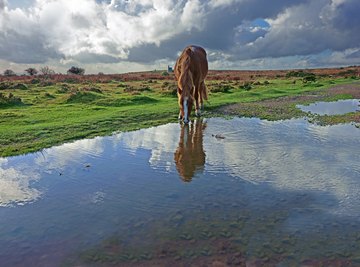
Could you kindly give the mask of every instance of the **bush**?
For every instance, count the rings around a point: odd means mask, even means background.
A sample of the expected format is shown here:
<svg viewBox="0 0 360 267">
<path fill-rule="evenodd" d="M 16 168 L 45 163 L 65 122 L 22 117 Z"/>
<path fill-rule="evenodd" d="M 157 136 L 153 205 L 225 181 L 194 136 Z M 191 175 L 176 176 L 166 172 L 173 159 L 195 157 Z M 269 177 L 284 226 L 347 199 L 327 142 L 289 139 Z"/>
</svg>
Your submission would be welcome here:
<svg viewBox="0 0 360 267">
<path fill-rule="evenodd" d="M 102 90 L 96 87 L 85 87 L 81 89 L 84 91 L 93 92 L 101 94 L 104 92 L 100 91 Z"/>
<path fill-rule="evenodd" d="M 55 71 L 51 69 L 47 66 L 43 66 L 45 67 L 40 68 L 40 72 L 44 75 L 46 76 L 50 75 L 54 75 L 55 73 Z"/>
<path fill-rule="evenodd" d="M 8 69 L 3 72 L 4 76 L 16 76 L 15 72 L 12 70 Z"/>
<path fill-rule="evenodd" d="M 165 96 L 168 96 L 177 97 L 177 88 L 175 87 L 171 88 L 171 87 L 167 88 L 163 88 L 161 91 L 161 94 Z"/>
<path fill-rule="evenodd" d="M 67 74 L 84 75 L 85 73 L 85 69 L 78 67 L 73 66 L 67 71 Z"/>
<path fill-rule="evenodd" d="M 339 72 L 339 75 L 342 76 L 349 76 L 357 74 L 357 70 L 353 69 L 347 69 L 349 70 Z"/>
<path fill-rule="evenodd" d="M 60 93 L 66 93 L 70 91 L 71 89 L 71 87 L 67 84 L 61 84 L 60 88 L 56 90 L 58 91 L 55 92 Z"/>
<path fill-rule="evenodd" d="M 36 75 L 38 72 L 35 68 L 29 68 L 25 70 L 30 76 Z"/>
<path fill-rule="evenodd" d="M 31 80 L 31 84 L 36 84 L 40 83 L 40 79 L 35 78 Z"/>
<path fill-rule="evenodd" d="M 316 81 L 316 77 L 315 74 L 310 73 L 308 74 L 307 75 L 303 77 L 303 83 L 311 82 L 315 82 Z"/>
<path fill-rule="evenodd" d="M 137 92 L 135 93 L 146 92 L 150 92 L 151 90 L 151 88 L 147 86 L 142 87 L 138 88 L 136 88 L 132 86 L 127 86 L 124 88 L 124 92 L 129 93 L 133 93 Z"/>
<path fill-rule="evenodd" d="M 291 71 L 286 74 L 287 79 L 288 78 L 293 77 L 302 77 L 311 76 L 315 76 L 315 74 L 310 72 L 306 72 L 302 70 L 298 70 L 300 71 Z"/>
<path fill-rule="evenodd" d="M 248 91 L 252 89 L 252 86 L 250 82 L 246 82 L 241 86 L 240 87 L 240 88 L 245 90 Z"/>
<path fill-rule="evenodd" d="M 8 96 L 3 95 L 5 94 L 0 93 L 0 107 L 2 106 L 6 106 L 19 105 L 23 104 L 23 103 L 20 97 L 16 97 L 11 93 L 8 94 Z"/>
<path fill-rule="evenodd" d="M 50 80 L 41 80 L 39 84 L 38 83 L 38 87 L 46 87 L 54 85 L 54 84 L 55 83 Z"/>
<path fill-rule="evenodd" d="M 221 84 L 217 86 L 216 86 L 212 88 L 211 87 L 211 92 L 216 93 L 220 92 L 221 93 L 230 93 L 230 90 L 234 89 L 234 87 L 230 85 L 225 85 Z"/>
<path fill-rule="evenodd" d="M 10 89 L 12 85 L 11 83 L 5 82 L 1 82 L 0 85 L 0 90 Z"/>
<path fill-rule="evenodd" d="M 43 95 L 47 98 L 55 99 L 54 98 L 56 97 L 52 95 L 51 94 L 47 92 Z"/>
<path fill-rule="evenodd" d="M 12 89 L 14 89 L 27 90 L 28 88 L 28 86 L 27 85 L 22 83 L 19 83 L 14 85 L 13 84 Z"/>
<path fill-rule="evenodd" d="M 100 96 L 90 92 L 83 92 L 77 91 L 73 93 L 71 93 L 66 101 L 68 103 L 88 103 L 93 101 L 99 98 L 99 97 Z"/>
</svg>

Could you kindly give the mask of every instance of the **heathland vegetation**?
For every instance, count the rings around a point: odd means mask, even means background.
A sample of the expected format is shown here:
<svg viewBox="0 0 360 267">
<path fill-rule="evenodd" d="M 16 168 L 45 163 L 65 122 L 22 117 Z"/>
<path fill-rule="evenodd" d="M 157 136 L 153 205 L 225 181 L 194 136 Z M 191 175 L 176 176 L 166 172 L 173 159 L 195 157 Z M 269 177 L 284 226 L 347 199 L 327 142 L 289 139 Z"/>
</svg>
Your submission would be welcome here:
<svg viewBox="0 0 360 267">
<path fill-rule="evenodd" d="M 85 70 L 79 68 L 70 70 L 67 75 L 54 74 L 49 68 L 40 70 L 40 76 L 36 69 L 28 68 L 28 76 L 17 76 L 8 69 L 0 78 L 0 157 L 35 151 L 71 140 L 109 134 L 118 131 L 132 130 L 177 121 L 178 111 L 175 80 L 172 73 L 161 71 L 107 75 L 100 73 L 96 75 L 84 75 Z M 294 106 L 300 103 L 306 103 L 322 100 L 329 100 L 360 97 L 359 80 L 360 67 L 347 67 L 349 68 L 306 70 L 278 71 L 210 71 L 206 82 L 209 92 L 209 102 L 205 103 L 205 117 L 229 115 L 254 116 L 271 120 L 305 116 L 306 115 Z M 319 123 L 360 122 L 359 112 L 340 116 L 322 116 L 311 119 Z M 355 84 L 353 89 L 341 90 L 328 90 L 338 84 Z"/>
</svg>

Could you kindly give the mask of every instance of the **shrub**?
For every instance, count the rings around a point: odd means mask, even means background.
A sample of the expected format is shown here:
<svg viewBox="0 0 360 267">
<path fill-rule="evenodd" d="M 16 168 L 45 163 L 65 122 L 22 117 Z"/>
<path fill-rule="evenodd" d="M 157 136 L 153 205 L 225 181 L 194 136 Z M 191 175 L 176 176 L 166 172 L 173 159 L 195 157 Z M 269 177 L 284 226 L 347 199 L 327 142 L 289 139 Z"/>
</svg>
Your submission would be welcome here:
<svg viewBox="0 0 360 267">
<path fill-rule="evenodd" d="M 151 91 L 151 88 L 146 86 L 138 88 L 136 88 L 132 86 L 127 86 L 124 88 L 124 92 L 128 93 L 132 93 L 136 92 L 138 93 L 147 91 L 147 92 Z"/>
<path fill-rule="evenodd" d="M 51 98 L 52 99 L 56 97 L 52 95 L 51 94 L 47 92 L 43 95 L 47 98 Z"/>
<path fill-rule="evenodd" d="M 93 92 L 101 94 L 103 93 L 100 88 L 94 87 L 83 87 L 82 90 L 85 91 Z"/>
<path fill-rule="evenodd" d="M 99 97 L 100 96 L 90 92 L 83 92 L 77 91 L 70 94 L 66 101 L 68 103 L 88 103 L 93 101 L 99 98 Z"/>
<path fill-rule="evenodd" d="M 211 87 L 211 92 L 216 93 L 220 92 L 221 93 L 230 93 L 230 90 L 234 89 L 234 87 L 230 85 L 222 84 L 218 85 L 220 86 L 216 86 L 212 88 Z"/>
<path fill-rule="evenodd" d="M 339 72 L 339 75 L 342 76 L 346 76 L 353 75 L 357 74 L 357 70 L 353 69 L 349 69 L 344 71 Z"/>
<path fill-rule="evenodd" d="M 116 86 L 119 88 L 125 88 L 129 85 L 127 85 L 123 83 L 119 84 Z"/>
<path fill-rule="evenodd" d="M 302 70 L 298 70 L 300 71 L 291 71 L 286 74 L 287 79 L 288 78 L 293 77 L 302 77 L 311 76 L 315 76 L 315 74 L 310 72 L 306 72 Z"/>
<path fill-rule="evenodd" d="M 74 78 L 66 78 L 62 80 L 62 82 L 67 83 L 71 83 L 72 84 L 77 83 L 80 81 Z"/>
<path fill-rule="evenodd" d="M 156 102 L 159 101 L 155 99 L 150 97 L 144 96 L 136 96 L 131 99 L 131 101 L 132 103 L 137 104 L 147 104 Z"/>
<path fill-rule="evenodd" d="M 164 88 L 161 90 L 161 94 L 165 96 L 168 96 L 177 97 L 177 88 L 175 87 L 171 88 Z"/>
<path fill-rule="evenodd" d="M 252 89 L 252 87 L 251 82 L 246 82 L 241 86 L 240 87 L 240 88 L 245 90 L 248 91 Z"/>
<path fill-rule="evenodd" d="M 45 87 L 54 85 L 54 82 L 50 81 L 52 80 L 47 80 L 47 79 L 45 80 L 41 80 L 39 84 L 38 83 L 38 87 Z"/>
<path fill-rule="evenodd" d="M 303 77 L 303 83 L 311 82 L 315 82 L 316 81 L 316 77 L 315 74 L 309 73 L 307 75 Z"/>
<path fill-rule="evenodd" d="M 64 83 L 63 85 L 62 83 L 59 89 L 58 88 L 56 92 L 59 93 L 66 93 L 71 90 L 71 87 L 67 84 Z"/>
<path fill-rule="evenodd" d="M 45 67 L 41 67 L 40 70 L 41 73 L 46 76 L 50 75 L 54 75 L 55 73 L 55 71 L 51 69 L 47 66 L 43 66 Z"/>
<path fill-rule="evenodd" d="M 19 105 L 23 104 L 23 103 L 20 97 L 16 97 L 11 93 L 8 94 L 8 96 L 3 95 L 5 94 L 0 93 L 0 107 L 2 106 L 6 106 Z"/>
<path fill-rule="evenodd" d="M 35 68 L 29 68 L 25 70 L 30 76 L 36 75 L 38 72 Z"/>
<path fill-rule="evenodd" d="M 11 83 L 5 82 L 1 82 L 0 85 L 0 90 L 10 89 L 12 85 Z"/>
<path fill-rule="evenodd" d="M 9 69 L 8 69 L 3 72 L 4 76 L 16 76 L 15 72 L 13 70 Z"/>
<path fill-rule="evenodd" d="M 84 75 L 85 73 L 85 69 L 78 67 L 73 66 L 67 71 L 67 74 Z"/>
<path fill-rule="evenodd" d="M 36 84 L 40 83 L 40 79 L 35 78 L 31 80 L 31 84 Z"/>
<path fill-rule="evenodd" d="M 28 86 L 27 85 L 22 83 L 19 83 L 14 85 L 13 84 L 12 89 L 14 89 L 27 90 L 28 88 Z"/>
</svg>

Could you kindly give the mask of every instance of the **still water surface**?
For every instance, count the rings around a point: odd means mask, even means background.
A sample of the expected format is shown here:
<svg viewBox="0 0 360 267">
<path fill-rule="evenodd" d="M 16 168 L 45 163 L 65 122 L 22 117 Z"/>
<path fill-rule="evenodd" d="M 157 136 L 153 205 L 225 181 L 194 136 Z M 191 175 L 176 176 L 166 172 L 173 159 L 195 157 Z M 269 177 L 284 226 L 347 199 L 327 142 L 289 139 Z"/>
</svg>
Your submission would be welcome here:
<svg viewBox="0 0 360 267">
<path fill-rule="evenodd" d="M 255 119 L 238 118 L 227 120 L 214 118 L 184 126 L 175 123 L 137 131 L 77 141 L 23 156 L 0 158 L 0 266 L 77 266 L 119 264 L 140 265 L 198 264 L 219 261 L 232 265 L 247 261 L 282 266 L 293 266 L 298 263 L 315 264 L 319 262 L 343 262 L 355 266 L 360 263 L 360 130 L 353 125 L 319 126 L 310 124 L 305 120 L 293 120 L 272 122 Z"/>
<path fill-rule="evenodd" d="M 346 100 L 341 100 L 330 102 L 316 102 L 309 105 L 298 105 L 296 106 L 305 112 L 309 112 L 320 115 L 340 115 L 352 112 L 360 111 L 360 100 L 356 99 L 348 99 Z"/>
</svg>

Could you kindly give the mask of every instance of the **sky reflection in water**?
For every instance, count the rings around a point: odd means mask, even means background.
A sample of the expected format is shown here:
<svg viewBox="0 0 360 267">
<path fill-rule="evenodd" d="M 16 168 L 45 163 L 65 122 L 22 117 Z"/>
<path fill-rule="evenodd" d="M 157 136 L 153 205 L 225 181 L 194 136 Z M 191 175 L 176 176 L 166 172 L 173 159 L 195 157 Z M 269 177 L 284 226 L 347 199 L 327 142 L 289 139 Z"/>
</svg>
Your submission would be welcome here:
<svg viewBox="0 0 360 267">
<path fill-rule="evenodd" d="M 340 115 L 352 112 L 360 111 L 360 101 L 357 99 L 348 99 L 346 100 L 340 100 L 332 102 L 316 102 L 309 105 L 298 105 L 296 106 L 305 112 L 309 112 L 320 115 Z"/>
<path fill-rule="evenodd" d="M 113 136 L 82 140 L 45 150 L 41 153 L 0 159 L 0 266 L 14 266 L 29 263 L 39 266 L 65 261 L 73 251 L 79 251 L 97 244 L 115 233 L 134 245 L 151 243 L 155 248 L 159 239 L 166 239 L 160 229 L 166 229 L 167 225 L 179 227 L 192 220 L 230 221 L 235 216 L 248 216 L 249 220 L 255 222 L 277 212 L 285 214 L 277 228 L 265 233 L 272 237 L 284 232 L 295 234 L 301 232 L 297 249 L 301 250 L 313 233 L 319 234 L 318 240 L 327 237 L 325 231 L 337 232 L 331 228 L 327 230 L 323 226 L 343 220 L 350 224 L 359 222 L 360 198 L 358 193 L 360 188 L 360 130 L 351 125 L 317 126 L 302 120 L 271 122 L 255 119 L 237 119 L 227 120 L 219 119 L 199 120 L 188 126 L 172 124 L 131 132 L 117 134 Z M 248 233 L 246 249 L 249 256 L 257 253 L 257 246 L 265 241 L 260 237 L 252 239 L 259 234 L 245 227 L 238 234 L 244 236 Z M 343 235 L 333 243 L 351 250 L 352 243 L 342 241 L 345 229 L 349 236 L 360 233 L 359 228 L 350 228 L 345 224 L 339 228 Z M 312 248 L 312 252 L 297 253 L 310 257 L 321 253 Z M 182 225 L 170 218 L 178 218 L 181 212 Z M 136 226 L 138 221 L 147 222 L 145 226 Z M 214 138 L 218 134 L 225 138 Z M 231 238 L 235 240 L 237 231 Z"/>
</svg>

